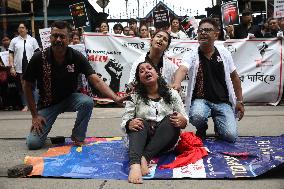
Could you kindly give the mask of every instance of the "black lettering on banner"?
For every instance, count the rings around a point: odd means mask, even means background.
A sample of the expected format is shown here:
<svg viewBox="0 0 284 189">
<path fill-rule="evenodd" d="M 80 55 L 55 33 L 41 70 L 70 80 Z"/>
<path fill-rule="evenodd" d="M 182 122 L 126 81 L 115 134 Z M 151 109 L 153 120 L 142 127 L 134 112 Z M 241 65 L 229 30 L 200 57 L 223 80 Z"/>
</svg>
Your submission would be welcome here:
<svg viewBox="0 0 284 189">
<path fill-rule="evenodd" d="M 133 48 L 144 50 L 145 44 L 143 41 L 139 43 L 134 43 L 126 42 L 122 44 L 122 46 L 127 48 L 130 47 L 135 47 Z"/>
<path fill-rule="evenodd" d="M 251 82 L 255 82 L 259 81 L 264 82 L 268 84 L 270 84 L 271 81 L 275 81 L 275 75 L 264 75 L 263 73 L 259 72 L 258 72 L 255 74 L 247 75 L 247 79 L 251 81 Z"/>
<path fill-rule="evenodd" d="M 192 51 L 192 49 L 191 48 L 179 47 L 174 47 L 173 49 L 173 53 L 176 54 L 183 53 L 187 51 Z"/>
<path fill-rule="evenodd" d="M 110 55 L 108 54 L 115 55 L 119 55 L 123 54 L 119 51 L 112 51 L 98 50 L 86 49 L 86 53 L 89 54 L 95 54 Z"/>
</svg>

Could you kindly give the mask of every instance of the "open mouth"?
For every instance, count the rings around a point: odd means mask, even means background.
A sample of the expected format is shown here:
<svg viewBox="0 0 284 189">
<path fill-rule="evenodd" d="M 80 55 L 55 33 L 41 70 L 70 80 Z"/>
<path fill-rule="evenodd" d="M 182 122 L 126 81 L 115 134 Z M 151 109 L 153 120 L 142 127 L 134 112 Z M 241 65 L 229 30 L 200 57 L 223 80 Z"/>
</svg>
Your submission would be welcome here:
<svg viewBox="0 0 284 189">
<path fill-rule="evenodd" d="M 160 48 L 162 46 L 162 42 L 157 42 L 157 44 Z"/>
<path fill-rule="evenodd" d="M 148 73 L 146 75 L 146 80 L 150 80 L 152 78 L 152 74 Z"/>
</svg>

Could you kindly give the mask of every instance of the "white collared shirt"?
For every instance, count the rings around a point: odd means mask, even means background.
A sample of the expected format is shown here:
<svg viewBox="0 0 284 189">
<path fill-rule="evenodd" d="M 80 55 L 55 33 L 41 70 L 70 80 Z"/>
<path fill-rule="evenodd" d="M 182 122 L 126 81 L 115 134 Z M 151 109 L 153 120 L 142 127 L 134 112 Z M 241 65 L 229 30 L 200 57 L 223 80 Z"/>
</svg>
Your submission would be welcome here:
<svg viewBox="0 0 284 189">
<path fill-rule="evenodd" d="M 184 66 L 188 69 L 188 75 L 189 77 L 187 90 L 186 105 L 186 109 L 187 113 L 189 113 L 189 109 L 191 105 L 192 96 L 194 88 L 195 88 L 196 78 L 198 71 L 199 64 L 199 60 L 198 47 L 197 47 L 191 51 L 184 54 L 183 62 L 180 64 Z M 222 46 L 217 45 L 214 47 L 216 47 L 223 61 L 224 68 L 225 74 L 225 79 L 229 96 L 229 100 L 232 105 L 233 108 L 235 108 L 236 102 L 236 97 L 230 75 L 232 72 L 236 70 L 231 53 L 224 47 Z"/>
<path fill-rule="evenodd" d="M 14 53 L 14 63 L 15 69 L 17 73 L 22 73 L 22 61 L 24 49 L 24 37 L 23 39 L 20 35 L 12 39 L 9 47 L 9 51 L 13 51 Z M 39 47 L 39 46 L 35 38 L 34 38 L 29 35 L 27 35 L 25 47 L 26 51 L 26 54 L 28 61 L 29 62 L 34 53 L 35 50 L 40 48 Z"/>
</svg>

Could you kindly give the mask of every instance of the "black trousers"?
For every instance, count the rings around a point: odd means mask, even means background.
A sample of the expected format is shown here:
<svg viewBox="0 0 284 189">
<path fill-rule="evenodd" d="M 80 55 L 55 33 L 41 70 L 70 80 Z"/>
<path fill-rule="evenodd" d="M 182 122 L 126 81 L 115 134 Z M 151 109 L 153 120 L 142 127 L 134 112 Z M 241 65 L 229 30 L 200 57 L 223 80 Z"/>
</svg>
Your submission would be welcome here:
<svg viewBox="0 0 284 189">
<path fill-rule="evenodd" d="M 173 148 L 177 142 L 179 138 L 180 132 L 180 128 L 173 127 L 170 121 L 169 116 L 166 116 L 163 120 L 157 123 L 157 126 L 153 134 L 151 127 L 151 122 L 147 121 L 144 121 L 144 128 L 138 131 L 129 131 L 128 136 L 129 134 L 129 153 L 130 165 L 135 164 L 141 164 L 141 158 L 143 155 L 148 162 L 154 157 L 160 153 L 166 152 Z"/>
</svg>

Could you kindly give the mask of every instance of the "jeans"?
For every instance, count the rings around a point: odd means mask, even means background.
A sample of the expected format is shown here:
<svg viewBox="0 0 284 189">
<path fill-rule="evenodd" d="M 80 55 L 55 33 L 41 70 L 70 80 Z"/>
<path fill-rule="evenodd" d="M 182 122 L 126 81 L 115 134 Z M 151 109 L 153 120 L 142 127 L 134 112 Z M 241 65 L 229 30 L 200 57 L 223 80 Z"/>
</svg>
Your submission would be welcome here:
<svg viewBox="0 0 284 189">
<path fill-rule="evenodd" d="M 189 113 L 189 121 L 192 125 L 196 127 L 197 131 L 206 131 L 208 128 L 207 121 L 208 123 L 208 118 L 211 116 L 213 120 L 215 126 L 218 132 L 220 138 L 229 142 L 235 142 L 238 136 L 237 130 L 237 126 L 234 111 L 232 107 L 229 104 L 225 103 L 217 103 L 219 104 L 209 102 L 209 101 L 202 99 L 196 99 L 192 101 L 192 104 Z"/>
<path fill-rule="evenodd" d="M 58 115 L 65 112 L 77 112 L 77 116 L 72 133 L 72 137 L 81 142 L 85 140 L 87 129 L 88 123 L 90 119 L 92 112 L 94 104 L 93 99 L 83 94 L 79 93 L 72 93 L 69 97 L 59 103 L 43 109 L 39 110 L 38 114 L 42 116 L 46 119 L 46 124 L 43 125 L 43 131 L 39 136 L 34 130 L 28 134 L 27 141 L 26 140 L 27 145 L 30 150 L 35 150 L 41 148 L 44 144 L 48 134 L 50 131 Z"/>
</svg>

